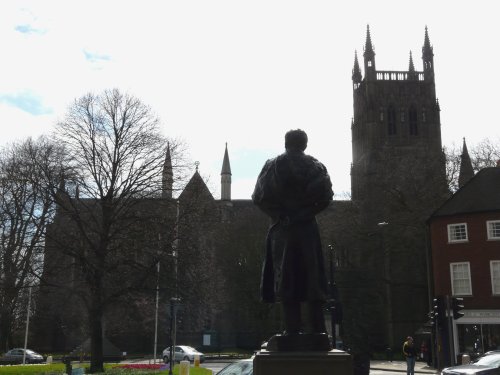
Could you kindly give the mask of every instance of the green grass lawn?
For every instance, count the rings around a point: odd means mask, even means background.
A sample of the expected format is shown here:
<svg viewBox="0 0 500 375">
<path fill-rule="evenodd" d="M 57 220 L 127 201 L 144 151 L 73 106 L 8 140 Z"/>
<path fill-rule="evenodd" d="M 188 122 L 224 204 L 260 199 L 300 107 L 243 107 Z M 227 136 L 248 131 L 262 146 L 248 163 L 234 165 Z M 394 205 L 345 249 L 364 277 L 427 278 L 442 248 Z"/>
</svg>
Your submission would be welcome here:
<svg viewBox="0 0 500 375">
<path fill-rule="evenodd" d="M 49 375 L 59 375 L 64 373 L 65 369 L 64 364 L 52 364 L 50 365 L 24 365 L 0 366 L 0 375 L 22 375 L 26 374 Z M 168 374 L 168 370 L 147 370 L 129 369 L 119 368 L 120 364 L 105 364 L 105 375 L 116 375 L 127 374 L 131 375 Z M 212 371 L 199 367 L 190 367 L 190 375 L 210 375 Z M 176 375 L 179 373 L 179 366 L 175 365 L 173 373 Z M 84 364 L 87 372 L 89 366 Z M 74 368 L 79 367 L 78 363 Z"/>
</svg>

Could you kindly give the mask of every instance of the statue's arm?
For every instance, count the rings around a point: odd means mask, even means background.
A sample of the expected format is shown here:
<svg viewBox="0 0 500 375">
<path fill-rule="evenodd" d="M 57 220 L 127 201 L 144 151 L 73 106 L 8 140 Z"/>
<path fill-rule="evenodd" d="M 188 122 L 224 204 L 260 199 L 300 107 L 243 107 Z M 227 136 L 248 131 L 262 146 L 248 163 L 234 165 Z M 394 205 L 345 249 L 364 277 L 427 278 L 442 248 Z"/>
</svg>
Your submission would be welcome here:
<svg viewBox="0 0 500 375">
<path fill-rule="evenodd" d="M 273 160 L 267 160 L 258 177 L 252 197 L 253 203 L 261 209 L 265 213 L 272 218 L 276 219 L 279 217 L 282 210 L 279 201 L 276 197 L 276 183 L 273 174 L 273 168 L 274 164 Z"/>
</svg>

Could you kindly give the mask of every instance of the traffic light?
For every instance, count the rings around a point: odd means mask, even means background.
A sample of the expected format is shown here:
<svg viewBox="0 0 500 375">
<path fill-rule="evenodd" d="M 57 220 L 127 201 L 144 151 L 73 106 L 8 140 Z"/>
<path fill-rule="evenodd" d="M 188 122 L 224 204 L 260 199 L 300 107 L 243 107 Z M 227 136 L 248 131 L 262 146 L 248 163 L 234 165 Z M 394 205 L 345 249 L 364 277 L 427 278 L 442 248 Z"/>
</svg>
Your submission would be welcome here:
<svg viewBox="0 0 500 375">
<path fill-rule="evenodd" d="M 440 325 L 444 322 L 445 318 L 445 307 L 444 300 L 442 296 L 437 296 L 437 297 L 433 299 L 430 313 L 429 314 L 430 317 L 433 325 Z"/>
<path fill-rule="evenodd" d="M 464 309 L 463 298 L 456 297 L 452 297 L 452 305 L 453 319 L 458 319 L 464 316 L 464 312 L 461 311 Z"/>
</svg>

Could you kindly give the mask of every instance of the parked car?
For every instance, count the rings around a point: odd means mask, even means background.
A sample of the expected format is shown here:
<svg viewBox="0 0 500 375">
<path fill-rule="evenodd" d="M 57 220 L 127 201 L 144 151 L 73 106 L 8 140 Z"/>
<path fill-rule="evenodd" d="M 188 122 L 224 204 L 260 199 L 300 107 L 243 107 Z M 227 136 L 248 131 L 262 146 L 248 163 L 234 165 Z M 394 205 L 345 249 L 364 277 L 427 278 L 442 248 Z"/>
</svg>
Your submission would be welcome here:
<svg viewBox="0 0 500 375">
<path fill-rule="evenodd" d="M 23 363 L 24 349 L 22 348 L 15 348 L 6 352 L 0 359 L 1 362 L 8 363 Z M 45 361 L 42 355 L 29 349 L 26 349 L 26 354 L 25 363 L 41 363 Z"/>
<path fill-rule="evenodd" d="M 189 346 L 182 345 L 178 346 L 175 346 L 174 357 L 174 362 L 179 362 L 183 360 L 187 360 L 193 362 L 196 355 L 200 355 L 199 356 L 201 364 L 204 360 L 204 354 Z M 170 359 L 170 346 L 164 350 L 162 355 L 163 357 L 164 363 L 169 363 Z"/>
<path fill-rule="evenodd" d="M 450 367 L 446 368 L 442 370 L 441 375 L 474 375 L 472 374 L 481 375 L 498 375 L 500 372 L 500 353 L 495 353 L 482 356 L 476 361 L 472 363 L 466 365 L 462 365 Z"/>
<path fill-rule="evenodd" d="M 251 359 L 246 359 L 235 362 L 230 364 L 225 367 L 219 372 L 215 375 L 253 375 L 253 358 L 249 358 Z"/>
</svg>

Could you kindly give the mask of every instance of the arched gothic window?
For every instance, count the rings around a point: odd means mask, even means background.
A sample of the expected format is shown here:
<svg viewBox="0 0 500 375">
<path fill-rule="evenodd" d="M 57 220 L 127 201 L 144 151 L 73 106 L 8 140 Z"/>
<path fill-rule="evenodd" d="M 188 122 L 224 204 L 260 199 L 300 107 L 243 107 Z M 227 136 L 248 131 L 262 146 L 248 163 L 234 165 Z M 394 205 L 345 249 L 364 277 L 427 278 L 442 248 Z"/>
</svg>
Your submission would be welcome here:
<svg viewBox="0 0 500 375">
<path fill-rule="evenodd" d="M 396 122 L 396 112 L 393 106 L 392 105 L 388 108 L 387 112 L 387 116 L 388 132 L 389 135 L 394 135 L 397 133 Z"/>
<path fill-rule="evenodd" d="M 410 135 L 418 135 L 418 125 L 417 112 L 414 106 L 412 106 L 409 111 L 409 127 Z"/>
</svg>

